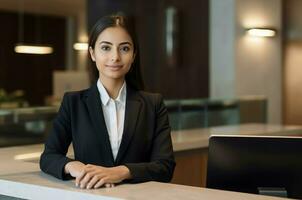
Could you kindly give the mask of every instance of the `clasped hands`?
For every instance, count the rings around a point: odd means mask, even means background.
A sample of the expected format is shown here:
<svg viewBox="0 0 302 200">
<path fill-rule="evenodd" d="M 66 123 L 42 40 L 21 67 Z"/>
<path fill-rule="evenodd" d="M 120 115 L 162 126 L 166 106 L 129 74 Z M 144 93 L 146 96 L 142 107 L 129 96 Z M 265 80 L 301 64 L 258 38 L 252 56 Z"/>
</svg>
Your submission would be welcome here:
<svg viewBox="0 0 302 200">
<path fill-rule="evenodd" d="M 121 165 L 122 166 L 110 167 L 105 167 L 89 164 L 86 165 L 78 161 L 73 161 L 66 164 L 64 169 L 66 174 L 70 174 L 72 177 L 76 178 L 75 182 L 76 186 L 82 188 L 90 189 L 95 188 L 93 189 L 99 188 L 103 186 L 108 187 L 113 187 L 115 183 L 119 183 L 125 179 L 129 179 L 131 177 L 129 169 L 125 166 Z"/>
</svg>

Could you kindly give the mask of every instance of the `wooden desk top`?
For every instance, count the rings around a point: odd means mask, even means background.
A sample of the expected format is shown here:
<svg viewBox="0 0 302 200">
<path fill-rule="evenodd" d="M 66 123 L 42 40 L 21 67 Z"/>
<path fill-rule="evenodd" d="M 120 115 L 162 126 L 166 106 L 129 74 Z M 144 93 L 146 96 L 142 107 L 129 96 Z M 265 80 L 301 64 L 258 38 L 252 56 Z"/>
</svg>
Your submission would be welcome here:
<svg viewBox="0 0 302 200">
<path fill-rule="evenodd" d="M 24 162 L 20 161 L 16 161 L 7 163 L 10 167 L 9 173 L 3 173 L 3 166 L 1 165 L 0 169 L 1 173 L 0 178 L 0 194 L 15 197 L 29 199 L 42 199 L 46 200 L 61 199 L 68 199 L 77 200 L 83 199 L 88 200 L 93 199 L 108 200 L 125 199 L 134 200 L 138 199 L 151 200 L 173 200 L 181 200 L 185 199 L 192 200 L 222 199 L 227 200 L 274 200 L 283 199 L 279 198 L 234 192 L 233 192 L 195 187 L 172 184 L 167 183 L 151 182 L 136 184 L 128 184 L 118 185 L 113 188 L 103 188 L 90 190 L 82 189 L 75 187 L 74 181 L 62 181 L 41 172 L 38 167 L 37 163 Z"/>
<path fill-rule="evenodd" d="M 195 129 L 182 130 L 178 131 L 172 131 L 172 137 L 173 147 L 175 152 L 180 151 L 201 148 L 207 148 L 208 146 L 209 137 L 212 135 L 260 135 L 273 136 L 271 135 L 278 136 L 302 136 L 302 126 L 290 126 L 266 124 L 242 124 L 238 125 L 220 126 L 215 127 Z"/>
</svg>

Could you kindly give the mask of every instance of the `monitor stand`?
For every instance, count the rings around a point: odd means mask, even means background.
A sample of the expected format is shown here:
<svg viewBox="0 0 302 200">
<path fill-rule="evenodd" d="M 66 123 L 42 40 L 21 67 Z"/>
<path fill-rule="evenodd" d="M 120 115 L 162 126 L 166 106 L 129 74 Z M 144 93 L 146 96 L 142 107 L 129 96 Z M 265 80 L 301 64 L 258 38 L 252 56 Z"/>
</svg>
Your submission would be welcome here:
<svg viewBox="0 0 302 200">
<path fill-rule="evenodd" d="M 257 188 L 260 195 L 266 195 L 270 196 L 283 197 L 287 198 L 288 197 L 286 189 L 282 187 L 259 187 Z"/>
</svg>

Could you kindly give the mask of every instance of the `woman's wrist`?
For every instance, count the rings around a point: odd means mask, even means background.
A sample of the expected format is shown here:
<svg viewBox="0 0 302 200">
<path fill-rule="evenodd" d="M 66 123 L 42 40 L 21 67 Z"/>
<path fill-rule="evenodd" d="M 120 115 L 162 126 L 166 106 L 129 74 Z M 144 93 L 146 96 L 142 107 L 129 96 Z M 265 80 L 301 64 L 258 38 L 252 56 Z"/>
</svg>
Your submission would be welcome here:
<svg viewBox="0 0 302 200">
<path fill-rule="evenodd" d="M 64 173 L 66 174 L 70 174 L 70 169 L 71 165 L 72 165 L 78 162 L 79 163 L 81 162 L 77 161 L 71 161 L 67 163 L 66 163 L 64 167 Z"/>
<path fill-rule="evenodd" d="M 74 161 L 72 161 L 67 163 L 66 163 L 64 167 L 64 173 L 66 174 L 70 174 L 69 167 L 71 163 L 72 162 Z"/>
<path fill-rule="evenodd" d="M 131 174 L 129 168 L 124 165 L 123 165 L 119 166 L 119 167 L 121 171 L 122 178 L 123 180 L 127 179 L 131 179 Z"/>
</svg>

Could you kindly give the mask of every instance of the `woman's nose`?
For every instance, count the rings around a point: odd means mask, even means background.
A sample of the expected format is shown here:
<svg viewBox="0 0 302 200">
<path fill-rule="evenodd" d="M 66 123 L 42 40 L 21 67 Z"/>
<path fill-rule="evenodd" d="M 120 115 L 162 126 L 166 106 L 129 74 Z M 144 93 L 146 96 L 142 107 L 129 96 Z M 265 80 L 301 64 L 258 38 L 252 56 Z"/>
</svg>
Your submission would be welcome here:
<svg viewBox="0 0 302 200">
<path fill-rule="evenodd" d="M 120 59 L 120 52 L 117 50 L 113 51 L 113 52 L 111 56 L 111 60 L 114 61 L 119 61 Z"/>
</svg>

